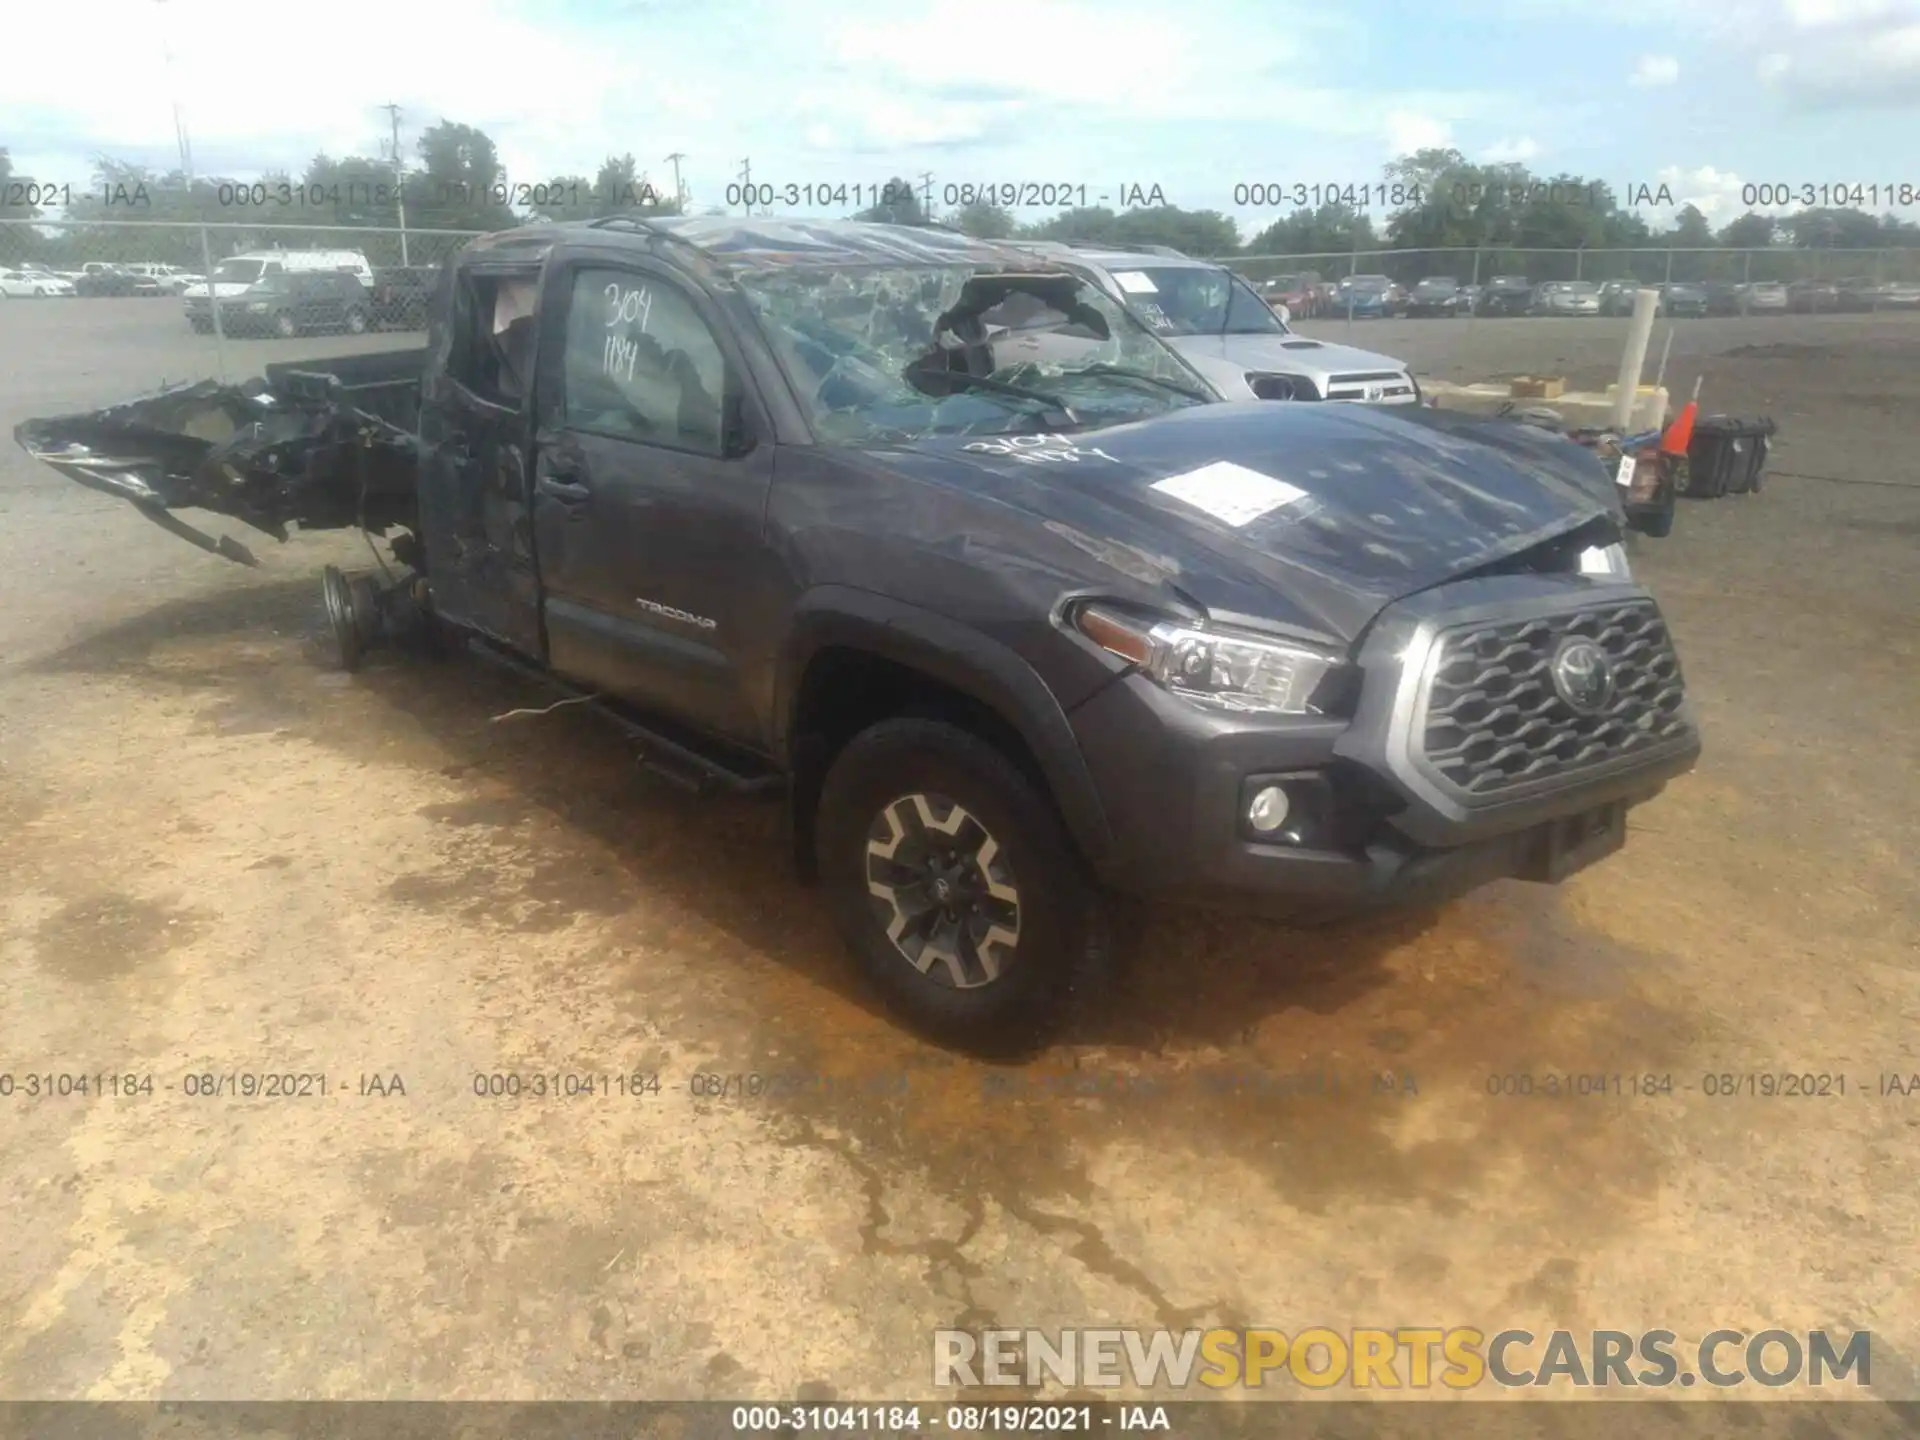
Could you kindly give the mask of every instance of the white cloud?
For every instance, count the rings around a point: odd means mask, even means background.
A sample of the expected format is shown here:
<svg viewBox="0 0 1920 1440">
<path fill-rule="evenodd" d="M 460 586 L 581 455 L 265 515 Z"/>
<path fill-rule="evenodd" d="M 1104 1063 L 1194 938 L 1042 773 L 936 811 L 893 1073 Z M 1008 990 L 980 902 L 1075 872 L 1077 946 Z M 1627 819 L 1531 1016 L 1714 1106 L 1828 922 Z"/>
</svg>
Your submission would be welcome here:
<svg viewBox="0 0 1920 1440">
<path fill-rule="evenodd" d="M 1537 158 L 1542 152 L 1542 148 L 1532 137 L 1523 137 L 1516 139 L 1503 139 L 1481 151 L 1481 160 L 1491 164 L 1523 162 Z"/>
<path fill-rule="evenodd" d="M 1873 21 L 1911 11 L 1913 6 L 1905 0 L 1784 0 L 1784 9 L 1789 22 L 1800 28 L 1820 28 Z"/>
<path fill-rule="evenodd" d="M 1657 192 L 1662 186 L 1671 194 L 1672 208 L 1662 205 L 1649 217 L 1656 225 L 1671 221 L 1681 208 L 1691 203 L 1717 227 L 1755 207 L 1743 203 L 1742 192 L 1745 183 L 1739 175 L 1707 166 L 1692 168 L 1669 166 L 1658 170 L 1656 183 L 1650 188 Z"/>
<path fill-rule="evenodd" d="M 1678 59 L 1661 53 L 1641 56 L 1630 78 L 1630 83 L 1637 87 L 1648 88 L 1673 85 L 1678 81 L 1680 70 Z"/>
<path fill-rule="evenodd" d="M 1784 53 L 1774 52 L 1762 56 L 1756 64 L 1756 73 L 1759 79 L 1766 83 L 1773 83 L 1784 77 L 1791 68 L 1791 58 Z"/>
<path fill-rule="evenodd" d="M 1395 109 L 1386 116 L 1384 125 L 1390 154 L 1398 156 L 1429 148 L 1445 148 L 1453 145 L 1452 129 L 1447 121 L 1431 114 Z"/>
</svg>

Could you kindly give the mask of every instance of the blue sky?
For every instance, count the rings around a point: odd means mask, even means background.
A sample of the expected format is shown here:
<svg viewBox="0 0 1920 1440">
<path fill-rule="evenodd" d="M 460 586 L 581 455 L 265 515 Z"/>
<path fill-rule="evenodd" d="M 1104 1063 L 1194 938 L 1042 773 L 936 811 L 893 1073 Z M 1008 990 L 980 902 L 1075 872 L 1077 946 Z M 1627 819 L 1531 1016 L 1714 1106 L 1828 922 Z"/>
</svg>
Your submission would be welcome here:
<svg viewBox="0 0 1920 1440">
<path fill-rule="evenodd" d="M 373 153 L 388 131 L 383 102 L 402 105 L 407 139 L 442 116 L 479 125 L 495 138 L 514 181 L 594 169 L 606 152 L 630 151 L 664 188 L 676 149 L 695 205 L 718 203 L 746 157 L 757 180 L 862 184 L 931 171 L 936 189 L 967 181 L 1048 181 L 1113 194 L 1122 183 L 1159 184 L 1171 202 L 1232 212 L 1248 236 L 1270 217 L 1232 203 L 1238 182 L 1366 184 L 1394 154 L 1419 144 L 1454 144 L 1474 158 L 1521 158 L 1540 174 L 1570 170 L 1625 186 L 1664 184 L 1721 222 L 1740 212 L 1743 184 L 1920 184 L 1920 0 L 1467 0 L 1196 0 L 944 0 L 703 0 L 469 0 L 457 8 L 367 0 L 284 7 L 211 0 L 62 0 L 9 21 L 14 64 L 0 96 L 0 141 L 36 179 L 84 182 L 99 151 L 168 168 L 176 162 L 172 102 L 180 101 L 200 171 L 239 177 L 302 165 L 315 151 Z"/>
</svg>

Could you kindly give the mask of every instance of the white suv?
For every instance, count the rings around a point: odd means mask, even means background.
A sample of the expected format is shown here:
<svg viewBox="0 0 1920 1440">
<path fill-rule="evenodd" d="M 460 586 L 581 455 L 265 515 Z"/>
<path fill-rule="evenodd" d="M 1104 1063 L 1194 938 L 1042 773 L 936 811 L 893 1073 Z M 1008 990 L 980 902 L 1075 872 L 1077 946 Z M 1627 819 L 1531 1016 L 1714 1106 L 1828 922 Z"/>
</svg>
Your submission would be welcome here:
<svg viewBox="0 0 1920 1440">
<path fill-rule="evenodd" d="M 1420 403 L 1420 390 L 1407 365 L 1398 359 L 1297 334 L 1240 276 L 1223 266 L 1165 250 L 1135 252 L 1043 242 L 1014 242 L 1020 248 L 1045 255 L 1091 280 L 1130 309 L 1205 376 L 1225 399 L 1323 400 L 1398 405 Z"/>
</svg>

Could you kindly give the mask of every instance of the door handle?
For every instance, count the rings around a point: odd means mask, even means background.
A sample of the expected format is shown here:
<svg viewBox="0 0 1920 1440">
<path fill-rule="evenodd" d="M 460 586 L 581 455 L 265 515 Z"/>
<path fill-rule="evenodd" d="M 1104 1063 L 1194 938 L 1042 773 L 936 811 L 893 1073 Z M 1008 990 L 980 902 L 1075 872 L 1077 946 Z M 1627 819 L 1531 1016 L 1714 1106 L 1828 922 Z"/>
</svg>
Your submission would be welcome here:
<svg viewBox="0 0 1920 1440">
<path fill-rule="evenodd" d="M 542 476 L 537 484 L 542 493 L 565 502 L 577 504 L 589 501 L 591 497 L 591 491 L 586 485 L 562 480 L 549 476 Z"/>
</svg>

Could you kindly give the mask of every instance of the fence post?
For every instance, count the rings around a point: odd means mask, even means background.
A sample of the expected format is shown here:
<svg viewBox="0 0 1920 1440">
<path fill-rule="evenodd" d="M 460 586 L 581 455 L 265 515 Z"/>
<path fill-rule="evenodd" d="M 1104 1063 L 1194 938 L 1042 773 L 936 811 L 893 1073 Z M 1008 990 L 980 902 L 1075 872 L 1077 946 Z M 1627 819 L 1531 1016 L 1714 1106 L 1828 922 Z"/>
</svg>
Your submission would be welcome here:
<svg viewBox="0 0 1920 1440">
<path fill-rule="evenodd" d="M 1753 252 L 1749 249 L 1743 251 L 1743 274 L 1740 309 L 1743 315 L 1750 314 L 1751 302 L 1751 273 Z"/>
<path fill-rule="evenodd" d="M 1481 273 L 1481 248 L 1476 245 L 1473 253 L 1472 276 L 1471 282 L 1476 288 L 1480 286 Z M 1479 296 L 1476 292 L 1475 304 L 1469 309 L 1469 317 L 1470 325 L 1477 324 L 1480 310 Z"/>
<path fill-rule="evenodd" d="M 1575 281 L 1583 280 L 1584 246 L 1575 250 Z"/>
<path fill-rule="evenodd" d="M 1674 251 L 1671 247 L 1666 250 L 1665 283 L 1670 286 L 1672 282 Z"/>
</svg>

